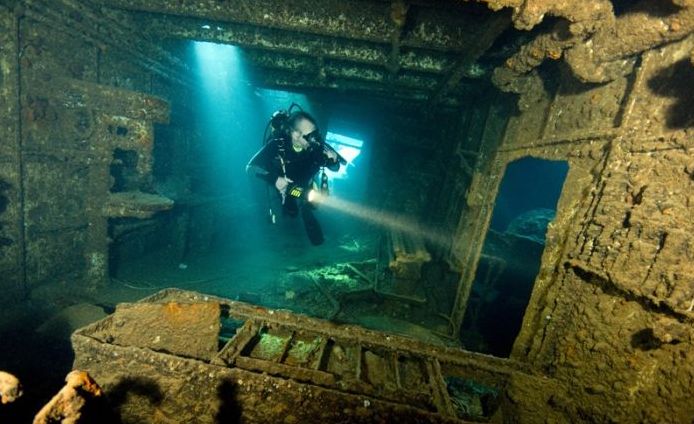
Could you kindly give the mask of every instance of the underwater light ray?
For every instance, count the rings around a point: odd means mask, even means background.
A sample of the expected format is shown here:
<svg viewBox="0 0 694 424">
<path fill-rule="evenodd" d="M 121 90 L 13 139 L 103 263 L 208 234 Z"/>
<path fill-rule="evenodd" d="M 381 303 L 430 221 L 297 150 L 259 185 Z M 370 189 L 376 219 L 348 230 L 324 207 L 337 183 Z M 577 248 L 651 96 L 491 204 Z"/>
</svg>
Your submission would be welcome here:
<svg viewBox="0 0 694 424">
<path fill-rule="evenodd" d="M 318 193 L 316 203 L 379 226 L 402 232 L 409 235 L 421 238 L 440 247 L 446 247 L 450 242 L 450 236 L 438 230 L 422 227 L 420 223 L 406 216 L 394 214 L 382 211 L 352 202 L 344 200 L 334 196 L 324 196 Z"/>
</svg>

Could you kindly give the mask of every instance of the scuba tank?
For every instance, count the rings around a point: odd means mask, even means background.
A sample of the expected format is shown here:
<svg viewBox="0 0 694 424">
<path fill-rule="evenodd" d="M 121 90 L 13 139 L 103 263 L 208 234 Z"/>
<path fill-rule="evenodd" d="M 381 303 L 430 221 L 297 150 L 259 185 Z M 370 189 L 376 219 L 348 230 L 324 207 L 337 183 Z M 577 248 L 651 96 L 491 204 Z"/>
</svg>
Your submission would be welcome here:
<svg viewBox="0 0 694 424">
<path fill-rule="evenodd" d="M 325 197 L 329 196 L 329 180 L 324 168 L 322 170 L 321 176 L 320 189 L 321 195 L 325 196 Z"/>
</svg>

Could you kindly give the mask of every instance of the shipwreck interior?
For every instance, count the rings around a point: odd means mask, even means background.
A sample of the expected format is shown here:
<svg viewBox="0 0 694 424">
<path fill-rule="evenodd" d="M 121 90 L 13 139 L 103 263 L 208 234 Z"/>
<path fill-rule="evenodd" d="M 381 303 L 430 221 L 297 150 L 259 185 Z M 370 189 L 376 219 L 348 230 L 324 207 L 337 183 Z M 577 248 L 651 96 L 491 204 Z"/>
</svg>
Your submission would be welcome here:
<svg viewBox="0 0 694 424">
<path fill-rule="evenodd" d="M 0 422 L 112 422 L 116 423 L 339 422 L 693 422 L 694 372 L 694 3 L 690 0 L 480 0 L 476 1 L 398 0 L 2 0 L 0 10 Z M 311 209 L 322 228 L 322 244 L 306 237 L 307 216 L 287 216 L 277 189 L 246 170 L 249 159 L 267 143 L 275 112 L 297 108 L 313 116 L 326 144 L 345 159 L 340 170 L 319 169 L 315 185 L 323 190 Z"/>
</svg>

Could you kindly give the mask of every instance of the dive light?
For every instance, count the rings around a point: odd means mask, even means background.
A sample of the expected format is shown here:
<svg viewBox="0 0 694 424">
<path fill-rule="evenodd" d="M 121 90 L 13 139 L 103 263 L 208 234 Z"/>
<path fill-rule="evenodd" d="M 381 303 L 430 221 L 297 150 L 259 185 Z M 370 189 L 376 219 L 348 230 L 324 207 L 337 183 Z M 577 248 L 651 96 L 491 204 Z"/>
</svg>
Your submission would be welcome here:
<svg viewBox="0 0 694 424">
<path fill-rule="evenodd" d="M 288 195 L 295 198 L 299 199 L 303 199 L 311 203 L 316 203 L 320 198 L 320 191 L 314 187 L 306 189 L 300 186 L 290 186 L 287 191 Z"/>
<path fill-rule="evenodd" d="M 310 189 L 307 195 L 307 200 L 309 203 L 313 203 L 319 200 L 319 193 L 314 189 Z"/>
</svg>

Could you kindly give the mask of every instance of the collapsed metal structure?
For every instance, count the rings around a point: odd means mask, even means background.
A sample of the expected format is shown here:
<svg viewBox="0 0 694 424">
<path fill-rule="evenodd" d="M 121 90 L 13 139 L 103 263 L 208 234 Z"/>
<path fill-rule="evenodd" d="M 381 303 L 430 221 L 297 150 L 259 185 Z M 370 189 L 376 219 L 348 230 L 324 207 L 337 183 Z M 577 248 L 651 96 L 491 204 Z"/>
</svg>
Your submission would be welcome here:
<svg viewBox="0 0 694 424">
<path fill-rule="evenodd" d="M 127 422 L 164 421 L 211 423 L 233 418 L 248 422 L 376 422 L 381 421 L 451 423 L 463 420 L 499 421 L 532 414 L 536 403 L 547 402 L 534 393 L 548 393 L 545 389 L 551 382 L 527 372 L 522 364 L 482 355 L 433 346 L 398 336 L 387 336 L 357 327 L 342 326 L 280 310 L 269 310 L 252 305 L 170 288 L 134 304 L 121 304 L 113 315 L 76 332 L 72 339 L 76 355 L 75 368 L 88 370 L 107 392 L 116 393 L 126 401 L 118 406 L 121 418 Z M 446 385 L 451 378 L 467 383 L 457 398 Z M 514 400 L 528 395 L 535 400 L 518 403 Z M 225 328 L 227 337 L 220 340 L 220 329 Z"/>
</svg>

